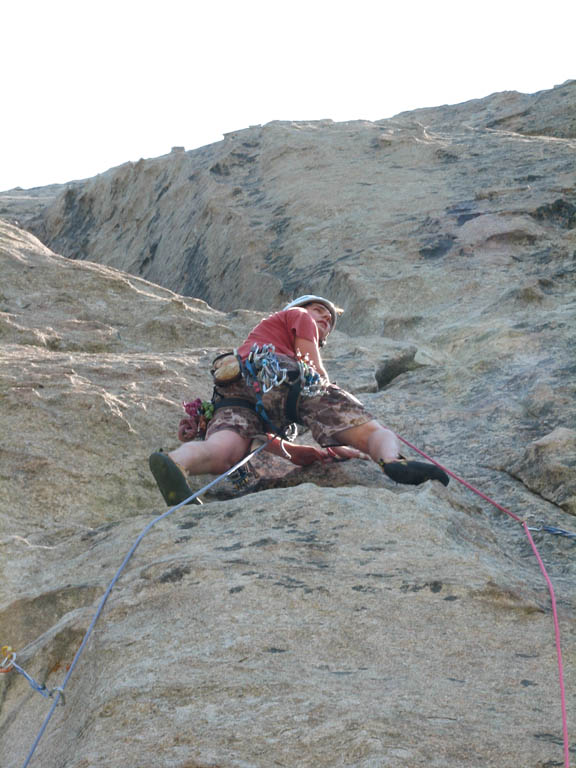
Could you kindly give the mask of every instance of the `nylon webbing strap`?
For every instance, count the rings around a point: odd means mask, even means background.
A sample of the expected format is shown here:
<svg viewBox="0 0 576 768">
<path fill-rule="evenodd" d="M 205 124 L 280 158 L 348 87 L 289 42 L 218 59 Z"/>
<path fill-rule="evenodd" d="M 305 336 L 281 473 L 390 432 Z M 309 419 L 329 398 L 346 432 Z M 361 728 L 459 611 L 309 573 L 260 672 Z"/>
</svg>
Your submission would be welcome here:
<svg viewBox="0 0 576 768">
<path fill-rule="evenodd" d="M 241 398 L 223 398 L 223 399 L 214 403 L 214 411 L 224 407 L 244 407 L 256 412 L 256 404 L 248 400 Z"/>
<path fill-rule="evenodd" d="M 286 402 L 285 411 L 287 419 L 289 423 L 298 423 L 298 404 L 301 391 L 301 380 L 299 378 L 290 384 L 289 390 Z"/>
</svg>

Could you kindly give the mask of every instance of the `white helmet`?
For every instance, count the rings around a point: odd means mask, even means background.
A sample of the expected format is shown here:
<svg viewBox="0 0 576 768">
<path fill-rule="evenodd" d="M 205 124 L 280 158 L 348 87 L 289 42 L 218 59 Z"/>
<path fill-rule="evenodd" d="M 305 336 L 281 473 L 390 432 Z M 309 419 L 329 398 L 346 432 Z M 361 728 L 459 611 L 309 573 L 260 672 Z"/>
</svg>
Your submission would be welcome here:
<svg viewBox="0 0 576 768">
<path fill-rule="evenodd" d="M 322 297 L 314 295 L 302 295 L 285 306 L 284 310 L 296 307 L 302 307 L 311 303 L 319 303 L 324 305 L 329 311 L 331 315 L 331 330 L 333 330 L 336 324 L 337 316 L 337 310 L 335 305 L 330 301 Z"/>
</svg>

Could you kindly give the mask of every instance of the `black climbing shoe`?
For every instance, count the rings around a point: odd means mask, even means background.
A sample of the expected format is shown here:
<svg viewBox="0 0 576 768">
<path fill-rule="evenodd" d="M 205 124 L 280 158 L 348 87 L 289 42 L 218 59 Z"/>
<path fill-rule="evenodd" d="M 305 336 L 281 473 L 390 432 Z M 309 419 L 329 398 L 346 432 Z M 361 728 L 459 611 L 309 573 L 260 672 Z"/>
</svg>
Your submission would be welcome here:
<svg viewBox="0 0 576 768">
<path fill-rule="evenodd" d="M 379 462 L 382 469 L 386 475 L 397 483 L 415 485 L 419 485 L 428 480 L 439 480 L 443 485 L 447 486 L 449 482 L 449 478 L 447 474 L 436 465 L 423 462 L 400 459 L 387 463 Z"/>
<path fill-rule="evenodd" d="M 157 483 L 161 493 L 167 505 L 172 506 L 177 505 L 193 495 L 193 492 L 188 485 L 185 475 L 181 468 L 166 454 L 162 452 L 154 452 L 149 458 L 149 463 L 150 469 Z M 202 504 L 201 499 L 197 498 L 187 503 L 191 504 Z"/>
</svg>

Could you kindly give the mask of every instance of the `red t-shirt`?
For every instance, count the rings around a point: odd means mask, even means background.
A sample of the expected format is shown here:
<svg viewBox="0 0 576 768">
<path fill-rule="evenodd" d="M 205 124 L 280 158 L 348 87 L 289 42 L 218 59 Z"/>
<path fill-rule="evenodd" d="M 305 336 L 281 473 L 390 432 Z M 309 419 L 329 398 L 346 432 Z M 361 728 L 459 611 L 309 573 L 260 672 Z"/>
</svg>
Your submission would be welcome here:
<svg viewBox="0 0 576 768">
<path fill-rule="evenodd" d="M 238 353 L 243 359 L 247 357 L 253 345 L 273 344 L 277 353 L 296 358 L 296 352 L 294 342 L 296 336 L 318 343 L 318 330 L 314 321 L 304 308 L 296 307 L 288 310 L 284 310 L 273 314 L 261 321 L 250 333 L 247 338 L 238 349 Z"/>
</svg>

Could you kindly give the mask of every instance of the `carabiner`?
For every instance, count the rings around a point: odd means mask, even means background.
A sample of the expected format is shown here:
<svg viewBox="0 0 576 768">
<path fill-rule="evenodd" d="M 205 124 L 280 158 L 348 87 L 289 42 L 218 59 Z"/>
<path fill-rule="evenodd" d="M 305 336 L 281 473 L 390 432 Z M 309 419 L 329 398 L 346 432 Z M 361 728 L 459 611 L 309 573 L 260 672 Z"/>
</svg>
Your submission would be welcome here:
<svg viewBox="0 0 576 768">
<path fill-rule="evenodd" d="M 6 645 L 1 648 L 1 653 L 4 658 L 0 664 L 0 673 L 6 673 L 13 669 L 13 666 L 16 659 L 16 654 L 10 646 Z"/>
</svg>

